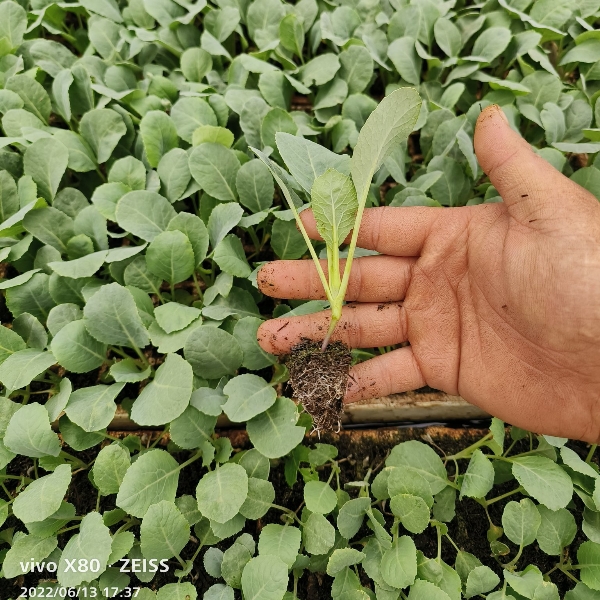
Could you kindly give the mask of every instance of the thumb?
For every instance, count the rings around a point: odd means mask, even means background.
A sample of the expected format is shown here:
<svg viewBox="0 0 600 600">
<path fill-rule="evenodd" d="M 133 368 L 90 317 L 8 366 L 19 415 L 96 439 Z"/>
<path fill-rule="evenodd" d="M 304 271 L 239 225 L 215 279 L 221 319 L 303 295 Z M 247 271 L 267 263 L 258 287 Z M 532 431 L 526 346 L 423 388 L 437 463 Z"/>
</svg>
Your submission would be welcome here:
<svg viewBox="0 0 600 600">
<path fill-rule="evenodd" d="M 519 134 L 512 130 L 501 108 L 495 104 L 486 108 L 479 117 L 475 131 L 474 142 L 475 149 L 480 165 L 498 191 L 513 218 L 522 223 L 526 223 L 544 219 L 556 219 L 559 213 L 569 209 L 569 205 L 581 198 L 581 188 L 563 175 L 541 157 L 534 153 L 530 146 Z"/>
</svg>

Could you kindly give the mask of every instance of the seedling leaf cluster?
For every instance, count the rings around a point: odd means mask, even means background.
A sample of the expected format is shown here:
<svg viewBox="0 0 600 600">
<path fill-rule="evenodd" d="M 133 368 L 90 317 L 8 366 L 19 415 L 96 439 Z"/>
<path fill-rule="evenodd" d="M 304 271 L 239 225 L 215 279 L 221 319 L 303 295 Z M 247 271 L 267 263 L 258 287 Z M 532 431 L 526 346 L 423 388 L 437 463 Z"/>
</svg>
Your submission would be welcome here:
<svg viewBox="0 0 600 600">
<path fill-rule="evenodd" d="M 495 102 L 540 156 L 600 198 L 600 83 L 599 0 L 362 0 L 358 1 L 202 0 L 0 1 L 0 263 L 0 600 L 17 598 L 25 585 L 29 595 L 77 593 L 80 598 L 117 596 L 138 587 L 141 600 L 309 598 L 305 581 L 317 573 L 334 599 L 558 599 L 588 600 L 600 597 L 600 497 L 594 451 L 513 429 L 504 448 L 504 425 L 494 419 L 491 435 L 454 455 L 415 440 L 402 443 L 355 478 L 344 470 L 352 459 L 333 446 L 305 437 L 312 420 L 286 393 L 287 369 L 258 345 L 255 335 L 264 319 L 331 309 L 331 334 L 341 313 L 353 258 L 367 254 L 356 242 L 364 209 L 373 206 L 462 206 L 501 201 L 476 161 L 471 137 L 480 110 Z M 328 259 L 319 274 L 326 301 L 271 301 L 256 288 L 257 270 L 270 259 Z M 454 545 L 455 513 L 471 501 L 490 514 L 487 552 L 477 557 Z M 249 447 L 214 432 L 223 417 L 247 430 Z M 116 435 L 112 426 L 123 416 L 159 434 Z M 323 241 L 310 240 L 299 216 L 311 205 Z M 158 563 L 157 571 L 121 572 L 120 563 L 145 560 Z M 386 349 L 365 349 L 352 353 L 356 362 Z M 282 479 L 301 500 L 288 506 Z M 546 569 L 525 562 L 534 549 Z M 422 535 L 436 542 L 433 551 L 420 544 Z M 75 573 L 67 566 L 84 560 Z"/>
</svg>

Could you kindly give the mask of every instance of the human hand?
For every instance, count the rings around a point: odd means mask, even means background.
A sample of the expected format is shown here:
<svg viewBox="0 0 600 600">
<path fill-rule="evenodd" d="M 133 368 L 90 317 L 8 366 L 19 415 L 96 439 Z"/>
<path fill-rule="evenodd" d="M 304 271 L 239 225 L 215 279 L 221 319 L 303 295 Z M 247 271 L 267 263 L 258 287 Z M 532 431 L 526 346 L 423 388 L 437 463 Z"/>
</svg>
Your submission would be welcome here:
<svg viewBox="0 0 600 600">
<path fill-rule="evenodd" d="M 457 395 L 510 423 L 541 433 L 598 442 L 600 438 L 600 203 L 590 193 L 562 175 L 530 149 L 529 144 L 511 129 L 499 107 L 489 107 L 480 115 L 475 134 L 475 148 L 480 163 L 505 202 L 459 208 L 387 207 L 366 209 L 357 246 L 378 251 L 382 255 L 355 259 L 347 295 L 348 302 L 333 337 L 353 347 L 382 347 L 407 341 L 411 344 L 357 365 L 352 369 L 345 402 L 403 392 L 427 385 Z M 258 284 L 263 293 L 283 299 L 317 299 L 325 297 L 312 261 L 275 261 L 259 271 Z M 257 333 L 261 346 L 270 353 L 285 354 L 304 337 L 322 341 L 330 319 L 327 311 L 310 315 L 266 321 Z M 311 238 L 319 239 L 312 213 L 306 211 L 301 215 Z"/>
</svg>

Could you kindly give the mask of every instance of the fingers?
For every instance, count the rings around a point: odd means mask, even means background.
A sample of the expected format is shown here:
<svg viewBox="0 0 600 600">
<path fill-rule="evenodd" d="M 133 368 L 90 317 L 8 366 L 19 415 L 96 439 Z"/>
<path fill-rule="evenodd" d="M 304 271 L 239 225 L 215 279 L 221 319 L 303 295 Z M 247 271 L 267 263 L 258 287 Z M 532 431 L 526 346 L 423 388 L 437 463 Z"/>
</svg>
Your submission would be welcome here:
<svg viewBox="0 0 600 600">
<path fill-rule="evenodd" d="M 545 219 L 555 220 L 560 217 L 559 213 L 570 209 L 573 203 L 579 203 L 583 197 L 584 190 L 564 176 L 552 166 L 532 151 L 531 147 L 519 134 L 512 130 L 500 106 L 493 105 L 486 108 L 479 117 L 474 138 L 475 151 L 480 164 L 502 197 L 512 216 L 523 224 Z M 593 200 L 589 194 L 588 202 Z"/>
<path fill-rule="evenodd" d="M 365 209 L 360 227 L 357 243 L 357 247 L 377 251 L 383 254 L 394 256 L 419 256 L 422 248 L 437 219 L 442 215 L 447 219 L 452 218 L 455 209 L 446 209 L 427 207 L 379 207 Z M 322 239 L 318 233 L 312 210 L 306 210 L 301 213 L 302 221 L 311 239 Z M 349 236 L 345 242 L 351 241 Z"/>
<path fill-rule="evenodd" d="M 410 281 L 411 273 L 415 258 L 383 256 L 362 257 L 353 261 L 351 274 L 345 300 L 365 302 L 387 302 L 403 300 Z M 283 260 L 269 263 L 260 270 L 257 277 L 257 281 L 260 291 L 272 297 L 286 299 L 325 299 L 325 293 L 313 261 L 306 260 L 300 261 Z M 327 273 L 327 260 L 321 260 L 322 269 Z M 341 260 L 340 271 L 344 270 L 346 260 Z"/>
<path fill-rule="evenodd" d="M 361 400 L 385 396 L 394 393 L 399 393 L 420 388 L 427 384 L 416 361 L 411 347 L 404 347 L 363 362 L 351 369 L 350 377 L 344 402 L 349 403 Z"/>
<path fill-rule="evenodd" d="M 393 345 L 406 341 L 407 329 L 405 312 L 401 304 L 397 303 L 375 304 L 348 305 L 343 308 L 342 316 L 331 339 L 342 341 L 351 347 L 366 348 Z M 323 341 L 330 322 L 330 310 L 313 314 L 288 318 L 284 317 L 267 321 L 260 326 L 257 336 L 260 345 L 267 352 L 278 355 L 287 353 L 304 338 L 316 341 Z"/>
</svg>

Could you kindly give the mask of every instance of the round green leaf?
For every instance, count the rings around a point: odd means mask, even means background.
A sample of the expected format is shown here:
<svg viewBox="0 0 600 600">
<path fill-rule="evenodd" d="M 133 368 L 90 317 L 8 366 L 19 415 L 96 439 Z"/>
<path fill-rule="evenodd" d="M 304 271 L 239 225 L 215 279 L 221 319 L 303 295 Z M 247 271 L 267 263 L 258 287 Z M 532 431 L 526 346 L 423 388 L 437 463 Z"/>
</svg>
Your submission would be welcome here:
<svg viewBox="0 0 600 600">
<path fill-rule="evenodd" d="M 191 174 L 201 187 L 209 194 L 215 198 L 225 201 L 233 201 L 237 200 L 236 185 L 236 177 L 240 167 L 240 163 L 234 152 L 220 144 L 210 143 L 205 143 L 194 148 L 189 157 L 189 165 Z"/>
<path fill-rule="evenodd" d="M 189 540 L 190 534 L 190 527 L 187 521 L 173 502 L 163 500 L 150 506 L 143 518 L 140 528 L 141 551 L 145 558 L 160 560 L 178 556 Z"/>
<path fill-rule="evenodd" d="M 156 275 L 172 284 L 178 283 L 188 278 L 194 270 L 195 264 L 192 246 L 186 235 L 179 231 L 164 231 L 156 236 L 147 248 L 146 258 L 148 269 Z"/>
<path fill-rule="evenodd" d="M 232 422 L 241 422 L 246 421 L 265 411 L 275 403 L 277 395 L 273 387 L 266 382 L 263 378 L 250 374 L 244 374 L 233 378 L 226 384 L 223 390 L 224 394 L 228 397 L 227 402 L 222 406 L 223 410 Z"/>
<path fill-rule="evenodd" d="M 196 489 L 196 495 L 200 512 L 206 517 L 219 523 L 224 523 L 236 515 L 248 496 L 248 477 L 246 471 L 241 466 L 231 463 L 227 463 L 203 476 Z"/>
<path fill-rule="evenodd" d="M 196 375 L 209 379 L 217 379 L 225 375 L 232 375 L 241 364 L 243 359 L 241 348 L 233 336 L 225 331 L 217 328 L 204 326 L 194 330 L 185 341 L 184 352 L 185 357 L 191 365 Z"/>
<path fill-rule="evenodd" d="M 304 492 L 304 498 L 307 509 L 314 513 L 327 514 L 333 511 L 337 504 L 337 496 L 335 492 L 328 483 L 319 481 L 310 481 L 305 485 Z"/>
<path fill-rule="evenodd" d="M 56 334 L 51 343 L 52 352 L 60 365 L 69 371 L 76 373 L 83 373 L 91 371 L 102 365 L 106 358 L 107 346 L 90 335 L 87 330 L 84 321 L 80 319 L 65 324 Z"/>
<path fill-rule="evenodd" d="M 95 484 L 103 495 L 113 494 L 117 493 L 128 469 L 131 463 L 129 451 L 122 445 L 118 443 L 114 443 L 101 449 L 96 458 L 93 468 L 93 479 Z"/>
<path fill-rule="evenodd" d="M 259 555 L 248 562 L 245 567 L 242 575 L 241 584 L 245 600 L 282 600 L 288 585 L 288 571 L 287 566 L 280 558 L 273 556 L 261 556 Z"/>
<path fill-rule="evenodd" d="M 316 513 L 312 513 L 305 522 L 302 533 L 306 551 L 311 554 L 317 555 L 326 554 L 333 546 L 335 542 L 335 529 L 331 524 L 323 515 Z"/>
</svg>

